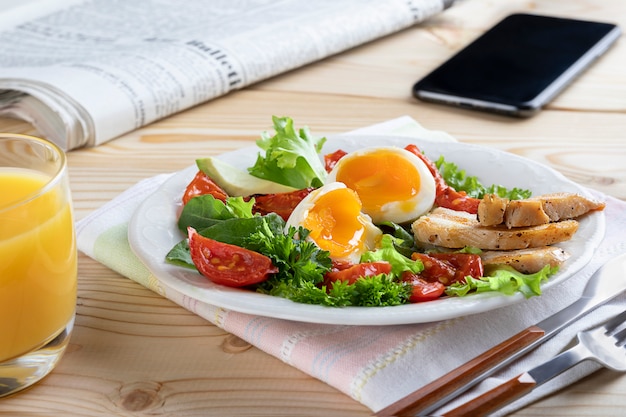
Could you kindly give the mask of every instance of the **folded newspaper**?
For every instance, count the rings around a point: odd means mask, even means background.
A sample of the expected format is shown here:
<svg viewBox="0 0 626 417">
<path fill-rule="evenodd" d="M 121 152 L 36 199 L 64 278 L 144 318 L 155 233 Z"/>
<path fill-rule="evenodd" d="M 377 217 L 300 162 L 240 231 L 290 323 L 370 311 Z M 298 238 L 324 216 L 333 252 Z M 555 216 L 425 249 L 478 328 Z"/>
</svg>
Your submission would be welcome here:
<svg viewBox="0 0 626 417">
<path fill-rule="evenodd" d="M 164 117 L 235 90 L 419 23 L 449 7 L 455 0 L 241 0 L 189 0 L 182 2 L 155 0 L 60 0 L 53 2 L 42 0 L 23 4 L 0 14 L 0 115 L 28 121 L 45 137 L 67 150 L 100 144 Z"/>
</svg>

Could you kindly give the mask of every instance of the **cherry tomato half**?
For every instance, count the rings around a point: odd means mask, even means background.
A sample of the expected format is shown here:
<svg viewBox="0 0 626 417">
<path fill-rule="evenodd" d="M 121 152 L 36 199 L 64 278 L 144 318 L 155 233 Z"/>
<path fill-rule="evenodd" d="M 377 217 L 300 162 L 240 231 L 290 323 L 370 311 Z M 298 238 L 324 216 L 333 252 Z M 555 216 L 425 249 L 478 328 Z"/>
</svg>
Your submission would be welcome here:
<svg viewBox="0 0 626 417">
<path fill-rule="evenodd" d="M 455 276 L 455 281 L 465 282 L 465 277 L 470 276 L 473 278 L 478 278 L 484 275 L 484 270 L 482 260 L 479 255 L 466 253 L 433 253 L 429 255 L 436 259 L 446 262 L 454 267 L 456 271 Z"/>
<path fill-rule="evenodd" d="M 454 267 L 448 263 L 433 257 L 427 254 L 419 253 L 413 253 L 411 257 L 414 260 L 420 260 L 424 266 L 424 269 L 418 274 L 421 278 L 429 282 L 439 282 L 446 285 L 450 285 L 455 281 L 456 271 Z"/>
<path fill-rule="evenodd" d="M 408 272 L 403 275 L 403 281 L 408 282 L 412 287 L 412 293 L 408 300 L 412 303 L 422 302 L 434 300 L 440 298 L 443 294 L 445 290 L 445 286 L 441 283 L 436 281 L 434 282 L 429 282 L 423 279 L 418 275 Z"/>
<path fill-rule="evenodd" d="M 443 178 L 434 163 L 422 153 L 416 145 L 410 144 L 405 147 L 405 149 L 416 155 L 424 162 L 435 179 L 436 191 L 435 204 L 439 206 L 451 209 L 457 211 L 464 211 L 473 214 L 477 213 L 480 200 L 469 196 L 463 191 L 458 191 L 448 185 Z"/>
<path fill-rule="evenodd" d="M 324 155 L 325 168 L 327 172 L 330 172 L 341 158 L 347 154 L 348 153 L 342 150 L 338 150 L 334 152 L 329 154 Z"/>
<path fill-rule="evenodd" d="M 389 274 L 392 268 L 390 263 L 383 261 L 378 261 L 374 262 L 368 262 L 350 265 L 351 266 L 342 265 L 325 274 L 325 281 L 327 285 L 331 284 L 336 281 L 347 281 L 349 285 L 354 283 L 357 279 L 362 277 L 375 276 L 381 274 Z"/>
<path fill-rule="evenodd" d="M 202 171 L 198 171 L 198 172 L 193 179 L 187 186 L 182 198 L 183 204 L 187 204 L 190 199 L 196 196 L 210 194 L 214 196 L 217 200 L 225 201 L 228 196 L 226 192 Z"/>
<path fill-rule="evenodd" d="M 292 192 L 268 194 L 257 194 L 249 196 L 248 198 L 255 197 L 255 203 L 253 209 L 254 212 L 263 215 L 273 212 L 281 216 L 286 221 L 289 217 L 294 209 L 300 202 L 305 197 L 314 189 L 312 188 L 305 188 L 307 189 L 297 190 Z"/>
<path fill-rule="evenodd" d="M 478 206 L 481 200 L 469 196 L 463 191 L 457 191 L 450 187 L 447 187 L 436 194 L 435 203 L 439 206 L 451 209 L 457 211 L 464 211 L 475 215 L 478 211 Z"/>
<path fill-rule="evenodd" d="M 471 276 L 474 278 L 478 278 L 482 276 L 484 271 L 482 261 L 479 255 L 463 253 L 433 253 L 429 254 L 413 253 L 411 257 L 415 260 L 419 259 L 424 264 L 424 270 L 418 275 L 423 279 L 429 282 L 439 282 L 445 285 L 450 285 L 456 282 L 465 282 L 465 276 Z"/>
<path fill-rule="evenodd" d="M 192 260 L 199 272 L 213 282 L 217 284 L 233 287 L 241 287 L 256 284 L 267 280 L 271 274 L 278 272 L 278 268 L 274 266 L 269 258 L 259 253 L 237 246 L 220 242 L 200 235 L 191 226 L 188 230 L 190 252 Z"/>
</svg>

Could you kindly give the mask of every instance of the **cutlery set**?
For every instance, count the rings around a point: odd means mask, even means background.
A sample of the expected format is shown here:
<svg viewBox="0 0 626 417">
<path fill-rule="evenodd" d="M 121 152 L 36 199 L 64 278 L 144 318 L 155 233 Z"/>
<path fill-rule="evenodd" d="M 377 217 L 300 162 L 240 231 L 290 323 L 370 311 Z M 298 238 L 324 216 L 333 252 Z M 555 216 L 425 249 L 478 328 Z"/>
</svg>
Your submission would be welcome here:
<svg viewBox="0 0 626 417">
<path fill-rule="evenodd" d="M 450 401 L 550 338 L 567 326 L 601 305 L 611 300 L 626 290 L 626 254 L 622 254 L 611 260 L 601 267 L 591 276 L 580 298 L 570 305 L 540 322 L 525 329 L 484 353 L 376 413 L 376 417 L 407 416 L 429 416 Z M 626 311 L 595 328 L 578 333 L 578 345 L 563 352 L 547 362 L 520 375 L 445 414 L 446 417 L 467 416 L 477 417 L 495 411 L 558 375 L 583 360 L 592 359 L 606 367 L 617 371 L 626 372 L 626 349 L 623 345 L 626 339 Z"/>
</svg>

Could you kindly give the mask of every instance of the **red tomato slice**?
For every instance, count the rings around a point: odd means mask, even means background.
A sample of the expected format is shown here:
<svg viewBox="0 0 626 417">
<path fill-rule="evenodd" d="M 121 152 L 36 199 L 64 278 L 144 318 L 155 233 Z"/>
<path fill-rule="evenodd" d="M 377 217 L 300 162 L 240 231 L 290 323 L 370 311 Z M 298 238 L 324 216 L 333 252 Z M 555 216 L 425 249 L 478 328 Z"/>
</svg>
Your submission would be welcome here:
<svg viewBox="0 0 626 417">
<path fill-rule="evenodd" d="M 439 282 L 446 285 L 449 285 L 453 283 L 456 275 L 456 271 L 454 267 L 448 263 L 433 257 L 427 254 L 417 253 L 413 253 L 411 257 L 414 260 L 420 260 L 424 266 L 424 270 L 418 276 L 429 282 Z"/>
<path fill-rule="evenodd" d="M 193 179 L 187 186 L 182 198 L 183 204 L 187 204 L 190 199 L 196 196 L 210 194 L 221 201 L 225 201 L 228 196 L 226 192 L 202 171 L 198 171 L 198 172 Z"/>
<path fill-rule="evenodd" d="M 378 261 L 374 262 L 368 262 L 356 264 L 349 266 L 342 265 L 332 270 L 325 275 L 325 281 L 327 285 L 331 284 L 336 281 L 347 281 L 349 285 L 354 283 L 357 279 L 362 277 L 375 276 L 381 274 L 389 274 L 392 268 L 390 263 L 383 261 Z"/>
<path fill-rule="evenodd" d="M 254 212 L 263 215 L 273 212 L 281 216 L 286 221 L 289 217 L 294 209 L 300 202 L 305 197 L 314 189 L 312 188 L 305 188 L 307 189 L 297 190 L 292 192 L 269 194 L 257 194 L 249 196 L 248 198 L 255 197 L 255 203 L 253 209 Z"/>
<path fill-rule="evenodd" d="M 346 260 L 332 260 L 332 271 L 343 270 L 352 267 L 354 264 Z"/>
<path fill-rule="evenodd" d="M 456 282 L 465 282 L 465 276 L 471 276 L 474 278 L 478 278 L 482 276 L 484 271 L 482 261 L 479 255 L 463 253 L 433 253 L 429 254 L 413 253 L 411 257 L 415 260 L 419 259 L 424 264 L 424 269 L 418 276 L 429 282 L 433 282 L 437 281 L 445 285 L 450 285 Z"/>
<path fill-rule="evenodd" d="M 433 253 L 429 255 L 434 258 L 446 262 L 454 267 L 456 271 L 455 276 L 455 281 L 465 282 L 465 276 L 470 276 L 473 278 L 478 278 L 484 275 L 484 270 L 482 260 L 479 255 L 464 253 Z"/>
<path fill-rule="evenodd" d="M 423 279 L 418 275 L 410 273 L 405 273 L 403 276 L 403 281 L 407 282 L 412 285 L 412 293 L 408 300 L 412 303 L 422 302 L 434 300 L 439 298 L 444 294 L 445 286 L 441 283 L 436 281 L 434 282 L 429 282 Z"/>
<path fill-rule="evenodd" d="M 274 266 L 269 258 L 259 253 L 234 245 L 224 243 L 199 235 L 192 227 L 188 228 L 190 254 L 194 264 L 202 275 L 217 284 L 233 287 L 241 287 L 256 284 L 267 280 L 271 274 L 278 272 L 278 268 Z"/>
<path fill-rule="evenodd" d="M 435 203 L 439 206 L 458 211 L 464 211 L 475 215 L 478 211 L 478 206 L 481 200 L 469 196 L 463 191 L 457 191 L 450 187 L 449 186 L 436 194 Z"/>
<path fill-rule="evenodd" d="M 421 151 L 415 144 L 409 144 L 404 149 L 412 153 L 422 160 L 425 164 L 431 173 L 435 180 L 436 186 L 438 190 L 441 188 L 448 187 L 445 181 L 438 170 L 435 164 L 427 157 Z"/>
<path fill-rule="evenodd" d="M 480 200 L 469 196 L 463 191 L 458 191 L 448 185 L 443 178 L 434 163 L 422 153 L 416 145 L 410 144 L 405 147 L 405 149 L 416 155 L 424 162 L 435 179 L 436 189 L 436 194 L 435 201 L 436 205 L 458 211 L 465 211 L 476 215 Z"/>
<path fill-rule="evenodd" d="M 338 150 L 334 152 L 329 154 L 324 155 L 325 168 L 327 172 L 330 172 L 341 158 L 347 154 L 348 153 L 342 150 Z"/>
</svg>

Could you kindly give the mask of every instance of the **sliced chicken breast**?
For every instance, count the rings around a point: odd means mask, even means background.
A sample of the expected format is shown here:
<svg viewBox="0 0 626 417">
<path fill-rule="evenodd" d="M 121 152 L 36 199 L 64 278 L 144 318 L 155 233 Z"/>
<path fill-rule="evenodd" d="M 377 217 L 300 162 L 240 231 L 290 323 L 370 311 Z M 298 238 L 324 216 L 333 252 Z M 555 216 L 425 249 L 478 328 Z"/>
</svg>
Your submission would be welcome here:
<svg viewBox="0 0 626 417">
<path fill-rule="evenodd" d="M 507 251 L 484 251 L 480 256 L 485 266 L 491 265 L 504 264 L 509 265 L 518 271 L 524 273 L 529 274 L 537 272 L 542 269 L 545 265 L 549 265 L 553 267 L 561 265 L 570 256 L 567 252 L 560 248 L 552 246 L 543 246 L 545 247 L 532 248 Z"/>
<path fill-rule="evenodd" d="M 503 199 L 494 195 L 488 195 L 483 198 L 478 207 L 478 220 L 482 226 L 495 226 L 503 223 L 509 228 L 533 226 L 569 219 L 574 219 L 592 211 L 604 209 L 605 203 L 590 199 L 578 194 L 562 192 L 542 195 L 522 200 L 511 200 Z"/>
<path fill-rule="evenodd" d="M 528 199 L 541 201 L 544 210 L 552 222 L 566 219 L 572 219 L 583 215 L 591 211 L 604 210 L 606 203 L 590 199 L 578 194 L 561 192 L 559 193 L 546 194 Z"/>
<path fill-rule="evenodd" d="M 478 206 L 477 216 L 481 225 L 486 226 L 495 226 L 503 223 L 506 210 L 509 203 L 508 199 L 499 197 L 495 194 L 489 194 L 484 196 Z"/>
<path fill-rule="evenodd" d="M 462 248 L 466 246 L 473 246 L 481 249 L 496 250 L 509 250 L 545 246 L 568 240 L 574 235 L 578 228 L 578 222 L 574 220 L 568 220 L 535 226 L 510 229 L 503 225 L 493 226 L 481 226 L 476 215 L 439 207 L 428 214 L 417 219 L 411 226 L 417 243 L 426 243 L 449 248 Z"/>
<path fill-rule="evenodd" d="M 505 211 L 504 223 L 507 228 L 523 227 L 540 225 L 548 223 L 551 221 L 550 217 L 544 212 L 542 201 L 540 200 L 513 200 L 509 202 Z"/>
</svg>

